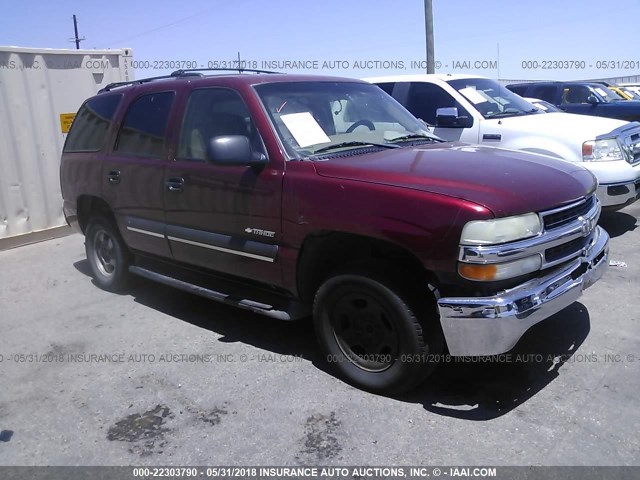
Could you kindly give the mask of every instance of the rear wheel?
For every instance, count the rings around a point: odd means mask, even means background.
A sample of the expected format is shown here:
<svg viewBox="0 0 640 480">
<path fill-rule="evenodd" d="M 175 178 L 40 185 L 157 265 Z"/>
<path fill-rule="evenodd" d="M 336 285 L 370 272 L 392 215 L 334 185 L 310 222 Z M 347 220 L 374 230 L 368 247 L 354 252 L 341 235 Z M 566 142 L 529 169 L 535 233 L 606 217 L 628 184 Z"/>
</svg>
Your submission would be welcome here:
<svg viewBox="0 0 640 480">
<path fill-rule="evenodd" d="M 428 291 L 424 294 L 425 300 L 412 301 L 413 309 L 407 304 L 408 295 L 386 281 L 361 274 L 345 274 L 331 277 L 318 290 L 314 303 L 314 324 L 316 335 L 328 361 L 343 378 L 360 388 L 381 393 L 398 393 L 409 390 L 419 384 L 433 371 L 443 347 L 443 338 L 435 311 L 430 311 L 426 298 Z"/>
<path fill-rule="evenodd" d="M 95 281 L 101 288 L 111 291 L 119 291 L 126 286 L 129 275 L 128 268 L 130 264 L 130 255 L 126 246 L 113 222 L 102 216 L 94 216 L 89 221 L 85 234 L 85 241 L 86 255 Z"/>
</svg>

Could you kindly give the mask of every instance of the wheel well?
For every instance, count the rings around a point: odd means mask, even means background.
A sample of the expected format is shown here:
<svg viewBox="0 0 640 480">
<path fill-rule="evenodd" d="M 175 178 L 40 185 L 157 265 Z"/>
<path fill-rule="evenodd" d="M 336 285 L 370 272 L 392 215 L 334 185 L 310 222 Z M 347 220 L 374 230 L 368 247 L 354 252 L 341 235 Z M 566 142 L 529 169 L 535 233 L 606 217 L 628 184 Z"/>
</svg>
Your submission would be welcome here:
<svg viewBox="0 0 640 480">
<path fill-rule="evenodd" d="M 420 260 L 409 251 L 391 242 L 358 235 L 335 232 L 324 232 L 309 236 L 305 239 L 298 258 L 297 267 L 297 287 L 300 298 L 305 302 L 312 302 L 316 292 L 324 280 L 334 272 L 351 267 L 375 269 L 391 276 L 393 272 L 397 273 L 396 278 L 401 277 L 404 282 L 410 281 L 415 286 L 422 285 L 426 288 L 428 283 L 434 281 L 434 276 L 425 270 Z"/>
<path fill-rule="evenodd" d="M 78 222 L 83 233 L 85 233 L 86 228 L 89 218 L 95 213 L 99 213 L 109 218 L 113 219 L 113 213 L 109 205 L 102 199 L 98 197 L 87 195 L 83 195 L 78 198 L 77 205 Z"/>
</svg>

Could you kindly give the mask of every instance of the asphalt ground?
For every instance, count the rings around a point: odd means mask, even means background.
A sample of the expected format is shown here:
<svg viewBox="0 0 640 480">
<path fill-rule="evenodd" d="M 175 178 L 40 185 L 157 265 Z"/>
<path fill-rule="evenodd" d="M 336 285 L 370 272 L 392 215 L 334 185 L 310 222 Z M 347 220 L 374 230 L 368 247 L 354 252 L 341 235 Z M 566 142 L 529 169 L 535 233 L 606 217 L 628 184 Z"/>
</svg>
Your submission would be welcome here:
<svg viewBox="0 0 640 480">
<path fill-rule="evenodd" d="M 478 360 L 444 363 L 422 388 L 401 397 L 383 397 L 355 389 L 332 375 L 323 362 L 308 322 L 287 323 L 244 312 L 141 279 L 122 295 L 102 291 L 92 283 L 80 234 L 0 252 L 0 465 L 640 465 L 640 419 L 638 396 L 640 392 L 640 254 L 640 202 L 600 220 L 611 235 L 611 260 L 626 264 L 613 267 L 574 304 L 529 331 L 508 358 L 489 362 Z"/>
</svg>

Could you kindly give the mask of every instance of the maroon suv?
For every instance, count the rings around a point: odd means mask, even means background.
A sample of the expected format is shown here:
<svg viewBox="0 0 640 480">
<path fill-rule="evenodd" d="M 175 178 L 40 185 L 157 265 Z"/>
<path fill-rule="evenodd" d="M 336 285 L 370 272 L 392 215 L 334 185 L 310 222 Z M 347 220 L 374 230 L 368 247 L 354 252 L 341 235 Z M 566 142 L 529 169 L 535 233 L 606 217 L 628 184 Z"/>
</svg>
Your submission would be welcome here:
<svg viewBox="0 0 640 480">
<path fill-rule="evenodd" d="M 316 333 L 327 359 L 347 381 L 371 391 L 396 392 L 410 388 L 428 376 L 446 346 L 451 355 L 492 355 L 510 350 L 528 328 L 572 303 L 601 276 L 607 264 L 608 236 L 597 224 L 600 212 L 594 176 L 579 166 L 532 154 L 443 142 L 377 86 L 349 79 L 259 73 L 210 75 L 180 70 L 170 76 L 111 85 L 82 104 L 69 134 L 62 154 L 61 179 L 66 218 L 86 236 L 86 254 L 97 284 L 108 290 L 122 289 L 131 273 L 248 310 L 287 321 L 312 315 Z"/>
</svg>

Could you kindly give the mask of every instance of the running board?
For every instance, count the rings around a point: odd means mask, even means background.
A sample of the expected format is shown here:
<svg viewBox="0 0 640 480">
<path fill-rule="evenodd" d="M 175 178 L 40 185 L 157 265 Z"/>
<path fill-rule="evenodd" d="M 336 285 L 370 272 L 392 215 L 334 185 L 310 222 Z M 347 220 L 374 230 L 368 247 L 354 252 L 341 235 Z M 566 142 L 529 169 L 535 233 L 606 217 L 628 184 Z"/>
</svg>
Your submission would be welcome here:
<svg viewBox="0 0 640 480">
<path fill-rule="evenodd" d="M 156 272 L 136 265 L 129 266 L 129 272 L 147 279 L 157 282 L 222 303 L 280 320 L 288 321 L 295 320 L 311 315 L 309 309 L 302 304 L 283 298 L 282 301 L 286 304 L 279 308 L 269 304 L 245 298 L 240 298 L 238 294 L 225 293 L 191 283 Z"/>
</svg>

